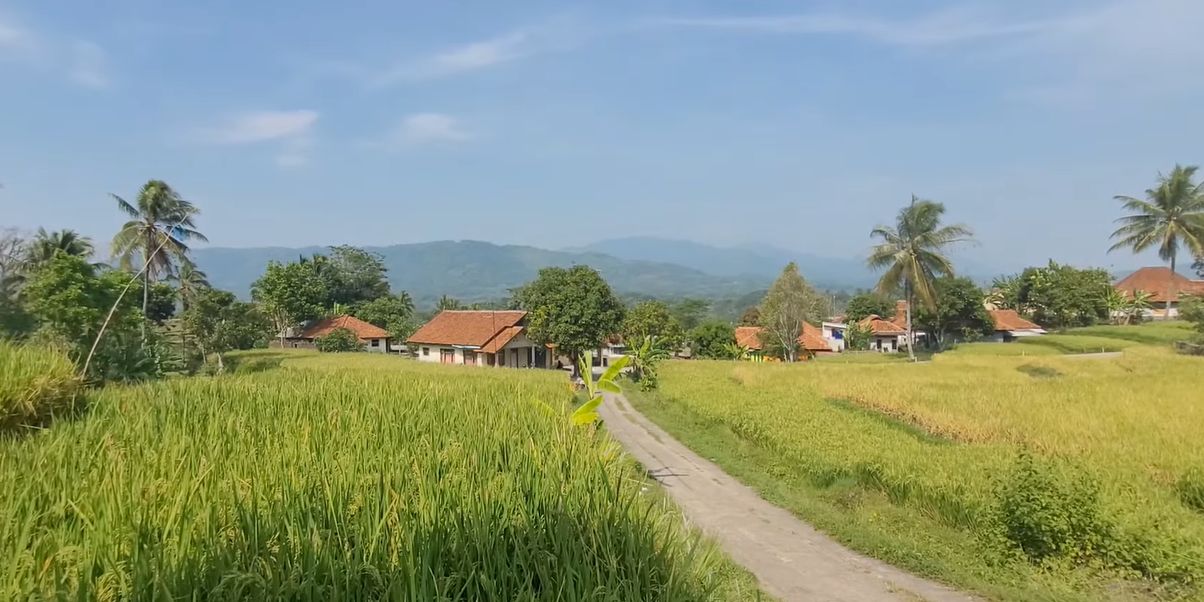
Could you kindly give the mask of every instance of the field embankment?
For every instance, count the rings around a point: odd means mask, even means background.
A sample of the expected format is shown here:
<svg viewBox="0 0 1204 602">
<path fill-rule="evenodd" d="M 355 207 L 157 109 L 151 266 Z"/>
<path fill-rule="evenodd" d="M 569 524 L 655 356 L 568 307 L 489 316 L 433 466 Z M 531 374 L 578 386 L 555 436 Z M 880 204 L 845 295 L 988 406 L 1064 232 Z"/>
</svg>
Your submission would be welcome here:
<svg viewBox="0 0 1204 602">
<path fill-rule="evenodd" d="M 707 545 L 687 532 L 672 508 L 646 488 L 644 476 L 604 434 L 570 426 L 566 417 L 571 393 L 556 373 L 443 368 L 364 354 L 337 357 L 299 354 L 275 367 L 228 376 L 187 378 L 136 386 L 111 386 L 97 392 L 86 418 L 59 422 L 40 434 L 0 444 L 0 599 L 254 599 L 675 600 L 730 599 L 754 595 L 746 580 Z"/>
<path fill-rule="evenodd" d="M 1120 358 L 1084 362 L 1056 356 L 1022 357 L 940 354 L 930 363 L 865 365 L 819 362 L 797 365 L 673 361 L 663 367 L 660 393 L 634 397 L 638 408 L 678 438 L 777 502 L 859 549 L 920 573 L 1005 600 L 1196 599 L 1204 572 L 1204 449 L 1198 435 L 1204 431 L 1204 361 L 1133 343 Z M 1019 345 L 995 345 L 1005 351 Z"/>
</svg>

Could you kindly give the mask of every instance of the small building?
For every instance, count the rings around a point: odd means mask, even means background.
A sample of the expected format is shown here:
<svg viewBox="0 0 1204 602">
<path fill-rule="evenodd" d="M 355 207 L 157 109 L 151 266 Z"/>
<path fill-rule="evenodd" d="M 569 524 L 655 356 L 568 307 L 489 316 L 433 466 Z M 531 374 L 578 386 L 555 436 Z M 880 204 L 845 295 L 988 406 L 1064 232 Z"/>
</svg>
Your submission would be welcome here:
<svg viewBox="0 0 1204 602">
<path fill-rule="evenodd" d="M 875 314 L 871 314 L 858 322 L 860 328 L 867 330 L 871 336 L 870 343 L 870 350 L 886 353 L 893 353 L 901 351 L 906 344 L 907 332 L 905 326 L 891 320 L 886 320 Z"/>
<path fill-rule="evenodd" d="M 994 334 L 992 340 L 998 342 L 1010 342 L 1018 338 L 1043 335 L 1047 332 L 1038 325 L 1020 316 L 1016 310 L 1010 309 L 993 309 L 988 312 L 994 324 Z"/>
<path fill-rule="evenodd" d="M 1152 307 L 1144 312 L 1144 317 L 1154 319 L 1172 319 L 1178 316 L 1179 303 L 1184 297 L 1194 295 L 1204 295 L 1204 280 L 1193 280 L 1173 271 L 1168 267 L 1143 267 L 1114 284 L 1114 288 L 1127 298 L 1132 299 L 1138 291 L 1148 294 Z"/>
<path fill-rule="evenodd" d="M 316 339 L 325 336 L 338 329 L 345 329 L 354 333 L 363 345 L 365 351 L 385 353 L 389 350 L 390 334 L 383 329 L 349 315 L 341 315 L 334 317 L 322 319 L 306 325 L 298 331 L 289 332 L 271 342 L 270 346 L 274 347 L 314 349 Z"/>
<path fill-rule="evenodd" d="M 808 323 L 804 323 L 803 331 L 799 338 L 800 348 L 809 354 L 831 353 L 833 350 L 830 344 L 823 337 L 820 328 Z M 734 332 L 737 344 L 749 350 L 755 359 L 761 359 L 764 346 L 760 336 L 764 330 L 761 326 L 741 326 L 736 328 Z"/>
<path fill-rule="evenodd" d="M 845 350 L 845 336 L 848 326 L 844 321 L 842 317 L 831 318 L 831 321 L 825 321 L 821 323 L 821 337 L 828 342 L 830 348 L 835 352 L 841 352 Z"/>
<path fill-rule="evenodd" d="M 445 310 L 421 327 L 407 340 L 408 344 L 417 348 L 416 356 L 419 361 L 447 364 L 524 368 L 529 367 L 551 367 L 552 358 L 548 349 L 531 341 L 526 334 L 527 311 Z"/>
</svg>

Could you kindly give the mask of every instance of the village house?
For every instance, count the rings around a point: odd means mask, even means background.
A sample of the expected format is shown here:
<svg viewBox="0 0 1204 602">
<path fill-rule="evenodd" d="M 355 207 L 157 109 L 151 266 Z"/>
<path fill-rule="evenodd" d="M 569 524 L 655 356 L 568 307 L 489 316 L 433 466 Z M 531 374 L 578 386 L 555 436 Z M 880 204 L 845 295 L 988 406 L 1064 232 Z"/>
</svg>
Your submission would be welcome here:
<svg viewBox="0 0 1204 602">
<path fill-rule="evenodd" d="M 459 310 L 444 310 L 412 334 L 406 343 L 417 349 L 416 356 L 419 361 L 449 364 L 523 368 L 528 367 L 551 368 L 555 360 L 548 348 L 531 342 L 526 333 L 527 311 Z"/>
<path fill-rule="evenodd" d="M 1169 319 L 1177 317 L 1179 304 L 1183 297 L 1194 295 L 1204 295 L 1204 280 L 1193 280 L 1174 272 L 1168 267 L 1143 267 L 1114 284 L 1114 288 L 1127 298 L 1132 299 L 1139 291 L 1148 294 L 1152 307 L 1144 311 L 1144 317 L 1152 319 Z"/>
<path fill-rule="evenodd" d="M 748 349 L 754 359 L 762 359 L 762 353 L 764 346 L 761 337 L 764 328 L 757 326 L 742 326 L 735 328 L 734 332 L 737 344 L 742 347 Z M 829 353 L 833 351 L 832 346 L 823 338 L 821 329 L 808 323 L 804 323 L 803 331 L 798 340 L 802 349 L 809 354 Z"/>
<path fill-rule="evenodd" d="M 1020 316 L 1016 310 L 1010 309 L 992 309 L 988 311 L 994 325 L 994 334 L 991 340 L 998 342 L 1010 342 L 1018 338 L 1043 335 L 1047 332 L 1038 325 Z"/>
<path fill-rule="evenodd" d="M 310 349 L 315 349 L 315 339 L 325 336 L 338 329 L 346 329 L 355 334 L 363 346 L 365 351 L 372 352 L 386 353 L 389 349 L 390 336 L 388 332 L 381 328 L 348 315 L 341 315 L 334 317 L 322 319 L 306 325 L 299 330 L 287 333 L 283 337 L 272 340 L 269 346 L 276 347 Z"/>
<path fill-rule="evenodd" d="M 901 351 L 906 345 L 907 332 L 905 326 L 894 321 L 885 319 L 875 314 L 871 314 L 858 322 L 859 327 L 868 331 L 871 337 L 869 346 L 870 350 L 886 353 L 893 353 Z"/>
</svg>

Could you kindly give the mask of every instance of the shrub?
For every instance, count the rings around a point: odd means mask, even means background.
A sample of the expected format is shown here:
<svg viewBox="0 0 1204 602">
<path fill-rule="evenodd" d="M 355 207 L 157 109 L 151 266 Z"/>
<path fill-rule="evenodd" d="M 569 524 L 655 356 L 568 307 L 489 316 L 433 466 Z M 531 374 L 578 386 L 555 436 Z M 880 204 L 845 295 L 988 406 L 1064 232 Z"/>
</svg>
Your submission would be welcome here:
<svg viewBox="0 0 1204 602">
<path fill-rule="evenodd" d="M 1197 467 L 1183 474 L 1175 485 L 1176 492 L 1183 503 L 1194 510 L 1204 513 L 1204 469 Z"/>
<path fill-rule="evenodd" d="M 362 346 L 356 334 L 350 330 L 345 328 L 337 328 L 329 333 L 315 340 L 315 345 L 318 350 L 322 352 L 353 352 L 362 351 Z"/>
<path fill-rule="evenodd" d="M 40 424 L 57 412 L 69 409 L 74 401 L 79 387 L 73 363 L 63 352 L 50 348 L 17 344 L 0 340 L 0 435 L 15 428 Z"/>
<path fill-rule="evenodd" d="M 1027 452 L 1020 452 L 1011 473 L 1004 478 L 997 493 L 998 513 L 1006 538 L 1034 562 L 1057 558 L 1081 562 L 1105 550 L 1112 537 L 1112 528 L 1103 519 L 1098 498 L 1098 486 L 1084 476 L 1060 472 L 1052 463 L 1040 461 Z"/>
</svg>

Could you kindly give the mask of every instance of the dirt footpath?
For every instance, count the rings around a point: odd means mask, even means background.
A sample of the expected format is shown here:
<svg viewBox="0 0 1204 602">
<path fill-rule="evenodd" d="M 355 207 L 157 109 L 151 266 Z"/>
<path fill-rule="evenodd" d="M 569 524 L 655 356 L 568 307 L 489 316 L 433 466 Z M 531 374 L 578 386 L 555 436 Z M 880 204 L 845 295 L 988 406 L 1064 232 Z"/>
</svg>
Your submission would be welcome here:
<svg viewBox="0 0 1204 602">
<path fill-rule="evenodd" d="M 964 601 L 978 599 L 847 549 L 790 513 L 761 499 L 757 493 L 736 481 L 714 464 L 698 456 L 634 410 L 622 396 L 608 395 L 600 410 L 608 432 L 661 483 L 690 520 L 722 545 L 731 558 L 755 574 L 763 591 L 784 601 Z"/>
</svg>

